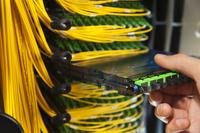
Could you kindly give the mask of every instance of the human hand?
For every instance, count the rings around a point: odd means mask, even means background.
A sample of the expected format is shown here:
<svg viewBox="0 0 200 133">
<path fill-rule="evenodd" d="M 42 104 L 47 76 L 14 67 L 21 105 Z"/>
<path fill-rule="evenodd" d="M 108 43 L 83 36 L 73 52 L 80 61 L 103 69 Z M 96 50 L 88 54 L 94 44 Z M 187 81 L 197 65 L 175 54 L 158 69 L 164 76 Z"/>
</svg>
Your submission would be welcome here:
<svg viewBox="0 0 200 133">
<path fill-rule="evenodd" d="M 175 87 L 171 87 L 157 91 L 152 92 L 150 95 L 149 100 L 152 105 L 156 107 L 155 111 L 155 115 L 161 120 L 167 124 L 166 127 L 166 133 L 200 133 L 200 60 L 182 54 L 178 54 L 173 56 L 157 55 L 155 56 L 155 60 L 157 64 L 164 68 L 182 73 L 182 74 L 186 75 L 194 80 L 196 82 L 183 84 Z"/>
</svg>

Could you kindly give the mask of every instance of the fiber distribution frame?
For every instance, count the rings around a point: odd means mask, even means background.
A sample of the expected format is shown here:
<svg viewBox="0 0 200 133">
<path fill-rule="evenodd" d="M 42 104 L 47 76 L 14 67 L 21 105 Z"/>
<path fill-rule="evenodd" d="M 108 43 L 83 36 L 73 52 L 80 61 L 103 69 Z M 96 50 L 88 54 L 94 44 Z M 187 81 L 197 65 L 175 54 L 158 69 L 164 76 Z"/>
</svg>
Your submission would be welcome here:
<svg viewBox="0 0 200 133">
<path fill-rule="evenodd" d="M 149 49 L 145 44 L 152 27 L 145 18 L 151 14 L 149 10 L 145 8 L 140 0 L 0 0 L 0 52 L 0 85 L 2 97 L 2 112 L 14 118 L 9 120 L 21 126 L 25 133 L 87 133 L 91 132 L 102 133 L 113 133 L 145 132 L 144 119 L 143 115 L 144 111 L 143 104 L 144 99 L 143 94 L 148 94 L 150 91 L 189 81 L 189 79 L 175 72 L 170 72 L 161 68 L 154 63 L 153 58 L 157 52 Z"/>
</svg>

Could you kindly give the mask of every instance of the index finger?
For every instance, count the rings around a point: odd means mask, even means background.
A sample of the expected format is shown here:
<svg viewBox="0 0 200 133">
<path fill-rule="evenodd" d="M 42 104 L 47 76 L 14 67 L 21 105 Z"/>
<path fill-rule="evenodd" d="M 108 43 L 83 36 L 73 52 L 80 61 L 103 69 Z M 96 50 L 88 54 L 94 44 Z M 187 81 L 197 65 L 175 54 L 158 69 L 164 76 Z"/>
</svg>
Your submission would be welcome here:
<svg viewBox="0 0 200 133">
<path fill-rule="evenodd" d="M 162 67 L 173 71 L 177 71 L 197 81 L 200 79 L 200 60 L 192 57 L 187 56 L 183 54 L 169 55 L 171 56 L 157 54 L 155 57 L 155 62 Z"/>
</svg>

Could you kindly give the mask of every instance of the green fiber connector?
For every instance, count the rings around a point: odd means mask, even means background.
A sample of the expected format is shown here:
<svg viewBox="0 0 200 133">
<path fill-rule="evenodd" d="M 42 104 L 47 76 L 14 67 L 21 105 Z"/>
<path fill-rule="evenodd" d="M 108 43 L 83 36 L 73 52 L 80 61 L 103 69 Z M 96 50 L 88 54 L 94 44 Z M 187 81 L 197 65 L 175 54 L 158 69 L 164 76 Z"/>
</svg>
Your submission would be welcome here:
<svg viewBox="0 0 200 133">
<path fill-rule="evenodd" d="M 135 83 L 136 85 L 141 86 L 143 84 L 147 84 L 149 87 L 152 81 L 156 81 L 162 79 L 163 79 L 163 83 L 167 82 L 166 81 L 166 78 L 170 77 L 175 76 L 179 77 L 179 74 L 175 72 L 169 72 L 165 73 L 161 73 L 163 74 L 153 76 L 153 75 L 143 78 L 136 80 Z"/>
</svg>

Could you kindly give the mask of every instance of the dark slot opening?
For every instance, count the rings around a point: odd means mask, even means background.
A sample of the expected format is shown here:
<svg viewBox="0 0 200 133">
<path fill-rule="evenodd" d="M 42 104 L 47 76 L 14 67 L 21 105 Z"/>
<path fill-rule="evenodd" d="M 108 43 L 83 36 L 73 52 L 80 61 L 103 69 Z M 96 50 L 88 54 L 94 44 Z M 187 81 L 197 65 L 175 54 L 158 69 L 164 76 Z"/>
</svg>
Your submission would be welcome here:
<svg viewBox="0 0 200 133">
<path fill-rule="evenodd" d="M 183 13 L 185 0 L 175 0 L 174 3 L 175 1 L 174 5 L 175 3 L 174 14 L 174 22 L 181 22 L 182 20 Z"/>
<path fill-rule="evenodd" d="M 180 40 L 181 32 L 181 27 L 174 27 L 172 33 L 171 40 L 171 44 L 170 51 L 176 53 L 179 51 Z"/>
<path fill-rule="evenodd" d="M 166 26 L 156 26 L 154 30 L 155 30 L 155 35 L 154 48 L 157 50 L 161 50 L 159 51 L 164 50 L 164 45 L 166 37 Z"/>
<path fill-rule="evenodd" d="M 156 20 L 159 21 L 165 21 L 167 17 L 168 7 L 168 2 L 170 1 L 166 0 L 157 0 L 156 3 Z"/>
</svg>

